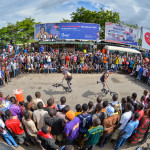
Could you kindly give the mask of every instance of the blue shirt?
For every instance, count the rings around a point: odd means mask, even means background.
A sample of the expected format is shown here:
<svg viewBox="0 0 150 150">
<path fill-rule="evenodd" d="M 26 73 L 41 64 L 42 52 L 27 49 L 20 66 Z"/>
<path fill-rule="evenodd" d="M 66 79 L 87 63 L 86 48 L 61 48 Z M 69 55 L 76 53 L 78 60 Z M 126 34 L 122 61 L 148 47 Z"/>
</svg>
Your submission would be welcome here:
<svg viewBox="0 0 150 150">
<path fill-rule="evenodd" d="M 127 125 L 123 131 L 122 132 L 122 133 L 127 132 L 126 134 L 122 136 L 122 138 L 126 138 L 126 139 L 130 137 L 135 129 L 138 127 L 139 123 L 139 121 L 138 120 L 134 121 L 131 120 Z"/>
<path fill-rule="evenodd" d="M 90 114 L 85 114 L 87 115 L 81 114 L 77 116 L 79 117 L 81 122 L 80 125 L 80 132 L 82 133 L 86 133 L 88 130 L 92 125 L 92 115 Z"/>
<path fill-rule="evenodd" d="M 42 47 L 44 46 L 40 47 L 40 52 L 43 53 L 44 51 L 44 47 Z"/>
<path fill-rule="evenodd" d="M 133 68 L 134 62 L 132 61 L 130 61 L 130 67 Z"/>
<path fill-rule="evenodd" d="M 142 74 L 143 70 L 142 66 L 139 71 L 139 74 Z"/>
</svg>

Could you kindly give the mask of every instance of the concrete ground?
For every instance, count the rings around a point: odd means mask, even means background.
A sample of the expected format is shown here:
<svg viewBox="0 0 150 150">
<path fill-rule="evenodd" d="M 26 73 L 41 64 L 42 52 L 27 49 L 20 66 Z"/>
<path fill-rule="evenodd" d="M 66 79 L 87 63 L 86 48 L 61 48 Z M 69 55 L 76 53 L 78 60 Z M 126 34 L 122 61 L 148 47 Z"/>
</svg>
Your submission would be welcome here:
<svg viewBox="0 0 150 150">
<path fill-rule="evenodd" d="M 96 99 L 100 94 L 103 98 L 103 100 L 107 100 L 111 101 L 111 97 L 110 94 L 105 95 L 101 92 L 102 86 L 103 85 L 95 83 L 99 80 L 101 74 L 73 74 L 72 85 L 71 84 L 73 91 L 70 93 L 66 93 L 63 89 L 62 87 L 55 88 L 55 87 L 51 86 L 56 83 L 60 83 L 62 79 L 63 75 L 61 74 L 23 74 L 18 77 L 14 78 L 10 83 L 3 88 L 0 89 L 4 94 L 4 97 L 8 95 L 13 96 L 13 90 L 18 89 L 23 89 L 24 93 L 24 97 L 26 101 L 26 95 L 31 95 L 34 99 L 35 97 L 35 92 L 40 91 L 41 93 L 41 97 L 45 103 L 50 97 L 54 97 L 55 101 L 55 105 L 60 103 L 60 97 L 62 96 L 66 96 L 67 100 L 66 104 L 70 105 L 71 109 L 75 111 L 75 105 L 78 104 L 88 103 L 90 101 L 94 101 L 92 102 L 96 103 Z M 138 100 L 139 100 L 143 93 L 143 89 L 148 89 L 150 92 L 150 87 L 141 83 L 137 81 L 133 78 L 125 75 L 115 74 L 111 74 L 108 80 L 108 83 L 111 90 L 119 94 L 119 100 L 120 102 L 122 97 L 131 96 L 132 93 L 135 92 L 138 94 Z M 19 146 L 16 150 L 23 150 L 23 149 L 27 150 L 34 149 L 38 150 L 39 149 L 37 146 L 25 147 L 24 148 Z M 108 143 L 103 150 L 112 150 L 113 148 L 112 144 Z M 135 147 L 126 148 L 128 147 L 127 143 L 125 146 L 120 149 L 133 150 L 134 150 Z M 96 147 L 95 150 L 99 149 L 100 148 Z M 66 82 L 63 83 L 66 85 Z"/>
</svg>

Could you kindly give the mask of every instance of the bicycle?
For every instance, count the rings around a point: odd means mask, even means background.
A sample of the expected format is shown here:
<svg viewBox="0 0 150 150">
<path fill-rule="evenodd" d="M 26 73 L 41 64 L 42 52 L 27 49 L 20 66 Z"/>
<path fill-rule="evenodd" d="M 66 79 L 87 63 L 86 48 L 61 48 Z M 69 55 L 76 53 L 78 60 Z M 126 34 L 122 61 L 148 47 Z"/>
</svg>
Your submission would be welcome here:
<svg viewBox="0 0 150 150">
<path fill-rule="evenodd" d="M 63 91 L 64 90 L 67 92 L 72 92 L 72 91 L 71 87 L 65 87 L 63 84 L 63 82 L 59 83 L 57 83 L 52 85 L 52 86 L 57 88 L 58 87 L 63 87 Z"/>
<path fill-rule="evenodd" d="M 112 92 L 109 88 L 107 85 L 108 90 L 104 88 L 101 90 L 106 96 L 109 92 L 112 97 L 114 94 L 118 94 L 116 92 Z M 103 82 L 97 81 L 97 85 L 98 84 Z"/>
</svg>

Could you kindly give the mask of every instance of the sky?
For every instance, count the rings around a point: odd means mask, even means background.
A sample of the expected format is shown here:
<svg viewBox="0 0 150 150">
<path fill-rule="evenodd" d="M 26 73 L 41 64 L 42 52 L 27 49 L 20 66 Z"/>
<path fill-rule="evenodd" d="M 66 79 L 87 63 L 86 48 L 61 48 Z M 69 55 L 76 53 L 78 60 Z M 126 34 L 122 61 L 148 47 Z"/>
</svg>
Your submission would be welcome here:
<svg viewBox="0 0 150 150">
<path fill-rule="evenodd" d="M 143 27 L 150 28 L 150 1 L 148 0 L 0 0 L 0 28 L 7 25 L 7 23 L 16 23 L 16 21 L 20 21 L 27 17 L 30 17 L 35 19 L 35 21 L 45 23 L 50 23 L 59 22 L 63 19 L 61 18 L 70 19 L 70 15 L 74 10 L 75 12 L 78 7 L 84 7 L 87 9 L 99 11 L 100 7 L 101 7 L 105 10 L 110 10 L 118 12 L 120 15 L 120 20 L 130 24 L 138 25 L 140 27 L 145 26 Z"/>
</svg>

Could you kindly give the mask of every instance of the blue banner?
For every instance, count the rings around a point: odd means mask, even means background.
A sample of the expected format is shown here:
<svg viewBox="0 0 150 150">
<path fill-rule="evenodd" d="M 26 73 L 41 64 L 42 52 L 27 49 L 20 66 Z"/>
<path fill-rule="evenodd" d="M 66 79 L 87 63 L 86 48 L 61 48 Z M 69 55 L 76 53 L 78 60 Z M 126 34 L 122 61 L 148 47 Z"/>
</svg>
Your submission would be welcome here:
<svg viewBox="0 0 150 150">
<path fill-rule="evenodd" d="M 87 23 L 48 23 L 46 24 L 39 24 L 35 25 L 35 33 L 34 31 L 35 40 L 40 40 L 45 41 L 61 39 L 69 39 L 86 40 L 98 40 L 99 38 L 99 24 Z"/>
</svg>

